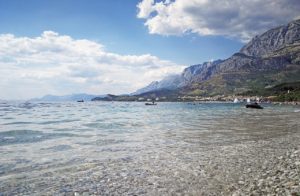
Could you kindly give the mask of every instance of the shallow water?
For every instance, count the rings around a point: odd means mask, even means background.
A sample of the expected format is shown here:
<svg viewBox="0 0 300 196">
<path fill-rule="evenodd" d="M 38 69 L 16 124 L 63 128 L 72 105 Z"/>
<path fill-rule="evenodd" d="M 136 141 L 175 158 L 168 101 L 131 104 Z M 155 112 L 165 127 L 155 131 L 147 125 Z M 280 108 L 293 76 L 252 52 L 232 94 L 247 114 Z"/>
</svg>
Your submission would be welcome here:
<svg viewBox="0 0 300 196">
<path fill-rule="evenodd" d="M 246 109 L 243 105 L 227 103 L 222 104 L 208 103 L 203 104 L 175 103 L 160 103 L 156 106 L 146 106 L 142 103 L 111 102 L 59 103 L 38 103 L 2 102 L 0 108 L 0 195 L 18 194 L 37 195 L 42 193 L 57 194 L 72 194 L 76 191 L 92 194 L 151 194 L 155 190 L 161 190 L 165 193 L 183 193 L 185 185 L 189 184 L 195 193 L 201 189 L 196 183 L 202 179 L 200 165 L 210 161 L 212 150 L 250 141 L 267 140 L 299 131 L 300 107 L 264 105 L 265 110 Z"/>
</svg>

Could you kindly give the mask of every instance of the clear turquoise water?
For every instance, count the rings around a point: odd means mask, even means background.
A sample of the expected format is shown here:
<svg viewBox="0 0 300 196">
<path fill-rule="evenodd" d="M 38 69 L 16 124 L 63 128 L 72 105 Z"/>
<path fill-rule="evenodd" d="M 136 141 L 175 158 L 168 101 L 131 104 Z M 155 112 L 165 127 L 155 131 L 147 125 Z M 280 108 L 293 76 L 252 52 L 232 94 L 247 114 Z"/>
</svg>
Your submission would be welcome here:
<svg viewBox="0 0 300 196">
<path fill-rule="evenodd" d="M 129 191 L 132 186 L 142 187 L 134 193 L 145 194 L 152 190 L 158 181 L 155 176 L 168 175 L 168 170 L 173 174 L 182 170 L 189 165 L 191 171 L 197 167 L 199 160 L 207 158 L 205 154 L 209 153 L 209 149 L 252 141 L 262 140 L 281 136 L 299 130 L 300 111 L 298 107 L 264 105 L 265 109 L 261 110 L 246 109 L 242 104 L 227 104 L 208 103 L 204 104 L 176 103 L 160 103 L 156 106 L 146 106 L 142 103 L 111 102 L 59 103 L 38 103 L 2 102 L 0 106 L 0 195 L 22 193 L 31 195 L 43 193 L 62 194 L 68 194 L 75 191 L 86 191 L 98 193 L 112 192 L 116 189 Z M 166 183 L 169 178 L 165 177 L 162 183 Z M 115 183 L 110 187 L 111 182 Z"/>
</svg>

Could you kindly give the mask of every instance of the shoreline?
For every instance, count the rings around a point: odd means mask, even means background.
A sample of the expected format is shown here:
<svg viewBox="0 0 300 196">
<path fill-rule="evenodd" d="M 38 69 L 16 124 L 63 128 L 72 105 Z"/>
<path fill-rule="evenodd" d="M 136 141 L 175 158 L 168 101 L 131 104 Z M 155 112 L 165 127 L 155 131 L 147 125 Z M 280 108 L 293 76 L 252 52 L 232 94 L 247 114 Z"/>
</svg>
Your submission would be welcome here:
<svg viewBox="0 0 300 196">
<path fill-rule="evenodd" d="M 226 103 L 231 104 L 229 103 L 234 103 L 233 101 L 229 101 L 223 100 L 224 101 L 216 100 L 189 100 L 181 101 L 175 100 L 177 101 L 166 100 L 168 101 L 154 101 L 157 103 Z M 287 105 L 293 105 L 297 106 L 298 104 L 300 107 L 300 101 L 296 101 L 286 102 L 288 101 L 281 102 L 275 101 L 277 102 L 261 101 L 259 103 L 265 104 L 280 105 L 282 104 Z M 133 102 L 142 103 L 146 103 L 149 101 L 121 101 L 117 100 L 105 101 L 100 101 L 96 100 L 98 101 L 88 101 L 91 102 Z M 243 101 L 236 103 L 239 104 L 243 104 L 241 103 L 247 104 L 247 102 Z"/>
</svg>

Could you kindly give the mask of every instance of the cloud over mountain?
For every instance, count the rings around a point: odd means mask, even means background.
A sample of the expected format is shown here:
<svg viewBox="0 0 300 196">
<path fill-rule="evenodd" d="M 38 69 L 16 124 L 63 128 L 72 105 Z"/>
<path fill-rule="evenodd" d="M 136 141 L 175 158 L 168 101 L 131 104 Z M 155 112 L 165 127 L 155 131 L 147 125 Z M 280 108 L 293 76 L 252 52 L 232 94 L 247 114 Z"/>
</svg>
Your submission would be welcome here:
<svg viewBox="0 0 300 196">
<path fill-rule="evenodd" d="M 300 0 L 220 0 L 167 0 L 157 2 L 153 0 L 143 0 L 137 5 L 138 11 L 137 17 L 139 18 L 146 19 L 145 24 L 151 34 L 171 35 L 182 35 L 188 33 L 195 33 L 201 35 L 219 35 L 236 38 L 244 42 L 247 41 L 255 35 L 261 33 L 267 29 L 286 23 L 289 21 L 300 17 Z"/>
<path fill-rule="evenodd" d="M 183 67 L 169 61 L 159 59 L 158 57 L 147 54 L 138 56 L 134 55 L 121 55 L 105 51 L 105 47 L 99 43 L 90 40 L 80 39 L 75 39 L 66 35 L 61 35 L 52 31 L 45 31 L 40 36 L 32 38 L 28 37 L 17 37 L 11 34 L 0 34 L 0 86 L 1 98 L 27 98 L 49 94 L 57 94 L 59 95 L 77 92 L 82 92 L 99 94 L 106 93 L 120 93 L 131 92 L 155 79 L 160 79 L 166 75 L 181 71 Z"/>
</svg>

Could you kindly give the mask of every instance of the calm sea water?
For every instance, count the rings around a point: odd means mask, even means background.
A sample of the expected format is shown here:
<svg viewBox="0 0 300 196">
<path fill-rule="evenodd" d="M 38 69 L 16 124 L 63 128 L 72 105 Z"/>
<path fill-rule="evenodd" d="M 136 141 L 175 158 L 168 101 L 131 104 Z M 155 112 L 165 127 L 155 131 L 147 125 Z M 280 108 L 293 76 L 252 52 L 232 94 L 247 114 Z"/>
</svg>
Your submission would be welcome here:
<svg viewBox="0 0 300 196">
<path fill-rule="evenodd" d="M 142 103 L 109 102 L 61 103 L 38 103 L 2 102 L 0 108 L 0 195 L 23 194 L 31 195 L 44 193 L 53 194 L 72 194 L 76 191 L 92 194 L 124 194 L 128 193 L 145 194 L 160 188 L 172 192 L 177 190 L 181 183 L 189 183 L 191 173 L 197 170 L 202 161 L 209 158 L 208 154 L 212 148 L 228 146 L 249 141 L 255 141 L 277 137 L 299 130 L 300 111 L 298 107 L 265 105 L 265 110 L 246 109 L 242 104 L 218 104 L 160 103 L 156 106 L 146 106 Z"/>
</svg>

